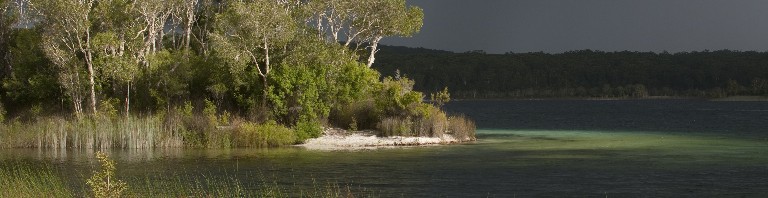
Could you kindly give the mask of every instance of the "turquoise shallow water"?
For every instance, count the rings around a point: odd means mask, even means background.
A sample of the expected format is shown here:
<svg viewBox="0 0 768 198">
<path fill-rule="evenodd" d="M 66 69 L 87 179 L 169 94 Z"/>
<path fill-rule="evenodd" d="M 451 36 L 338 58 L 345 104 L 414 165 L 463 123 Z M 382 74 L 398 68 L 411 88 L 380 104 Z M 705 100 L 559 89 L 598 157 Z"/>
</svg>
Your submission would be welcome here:
<svg viewBox="0 0 768 198">
<path fill-rule="evenodd" d="M 367 151 L 310 151 L 300 148 L 213 150 L 115 150 L 111 152 L 118 161 L 119 175 L 129 178 L 179 178 L 183 180 L 212 176 L 235 177 L 244 183 L 261 181 L 258 177 L 265 177 L 288 189 L 312 185 L 312 178 L 321 182 L 337 182 L 357 190 L 367 189 L 383 197 L 603 197 L 729 197 L 768 197 L 768 141 L 762 133 L 765 128 L 768 105 L 760 103 L 716 103 L 703 101 L 532 101 L 466 101 L 449 104 L 449 110 L 464 113 L 477 119 L 479 142 L 459 145 L 386 149 Z M 91 152 L 74 150 L 61 151 L 16 149 L 0 151 L 1 160 L 25 160 L 53 163 L 71 182 L 76 189 L 95 162 Z"/>
</svg>

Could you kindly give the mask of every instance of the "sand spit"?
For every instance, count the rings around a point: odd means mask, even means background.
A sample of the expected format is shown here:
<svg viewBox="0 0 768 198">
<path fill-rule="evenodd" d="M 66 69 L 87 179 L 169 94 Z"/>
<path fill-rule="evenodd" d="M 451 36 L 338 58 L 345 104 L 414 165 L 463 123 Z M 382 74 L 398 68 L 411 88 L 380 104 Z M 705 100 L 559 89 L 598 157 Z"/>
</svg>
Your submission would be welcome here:
<svg viewBox="0 0 768 198">
<path fill-rule="evenodd" d="M 459 141 L 450 135 L 443 135 L 443 137 L 404 137 L 400 136 L 382 137 L 377 137 L 373 131 L 356 131 L 352 132 L 341 129 L 333 128 L 326 128 L 323 135 L 317 138 L 313 138 L 305 141 L 305 143 L 297 146 L 305 147 L 310 150 L 362 150 L 399 147 L 404 146 L 421 146 L 447 144 L 459 143 Z"/>
</svg>

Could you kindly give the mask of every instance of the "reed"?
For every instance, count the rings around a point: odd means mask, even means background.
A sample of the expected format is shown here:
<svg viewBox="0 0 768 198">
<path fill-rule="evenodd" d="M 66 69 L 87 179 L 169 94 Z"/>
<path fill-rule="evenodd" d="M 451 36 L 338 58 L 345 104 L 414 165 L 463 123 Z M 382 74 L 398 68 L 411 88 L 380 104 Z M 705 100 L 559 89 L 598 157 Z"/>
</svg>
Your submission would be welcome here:
<svg viewBox="0 0 768 198">
<path fill-rule="evenodd" d="M 448 118 L 449 122 L 448 129 L 448 134 L 453 135 L 457 140 L 462 141 L 476 141 L 476 127 L 475 122 L 463 115 L 458 115 L 456 116 L 451 116 Z"/>
<path fill-rule="evenodd" d="M 388 117 L 381 120 L 377 126 L 380 136 L 408 136 L 431 137 L 442 137 L 447 131 L 449 124 L 449 120 L 445 113 L 437 108 L 430 106 L 424 108 L 422 112 L 415 116 L 406 116 L 408 117 L 396 116 Z"/>
<path fill-rule="evenodd" d="M 43 196 L 50 197 L 74 197 L 73 191 L 69 190 L 61 178 L 54 171 L 50 166 L 44 165 L 34 165 L 22 162 L 3 162 L 0 166 L 0 185 L 2 189 L 0 192 L 0 197 L 39 197 Z"/>
<path fill-rule="evenodd" d="M 57 117 L 40 118 L 36 121 L 26 123 L 17 121 L 0 126 L 0 147 L 5 148 L 46 148 L 51 149 L 84 148 L 102 149 L 107 148 L 141 149 L 169 147 L 184 147 L 182 139 L 178 132 L 178 128 L 164 126 L 159 118 L 150 116 L 151 117 L 134 117 L 118 119 L 113 119 L 106 117 L 91 117 L 79 119 L 69 119 Z"/>
</svg>

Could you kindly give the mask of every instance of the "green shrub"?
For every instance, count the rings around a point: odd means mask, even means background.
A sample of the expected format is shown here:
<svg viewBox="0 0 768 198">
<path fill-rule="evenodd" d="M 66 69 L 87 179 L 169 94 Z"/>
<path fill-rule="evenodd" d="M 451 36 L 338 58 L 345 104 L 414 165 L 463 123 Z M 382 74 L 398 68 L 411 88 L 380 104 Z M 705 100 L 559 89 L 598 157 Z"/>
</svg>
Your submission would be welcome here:
<svg viewBox="0 0 768 198">
<path fill-rule="evenodd" d="M 296 134 L 290 129 L 280 125 L 273 121 L 269 121 L 262 124 L 246 123 L 242 124 L 237 128 L 233 138 L 236 147 L 273 147 L 294 144 L 297 140 Z"/>
<path fill-rule="evenodd" d="M 208 120 L 208 122 L 214 126 L 216 126 L 220 124 L 218 122 L 219 120 L 216 114 L 217 114 L 217 108 L 214 103 L 207 99 L 204 100 L 205 106 L 203 110 L 203 116 L 205 116 Z"/>
<path fill-rule="evenodd" d="M 442 108 L 443 105 L 449 102 L 450 102 L 450 94 L 447 87 L 445 87 L 442 91 L 435 93 L 430 94 L 430 99 L 438 108 Z"/>
<path fill-rule="evenodd" d="M 440 110 L 436 107 L 429 105 L 425 105 L 424 112 L 413 122 L 417 123 L 414 127 L 414 133 L 418 134 L 418 136 L 440 137 L 444 134 L 448 127 L 448 119 L 445 113 Z"/>
<path fill-rule="evenodd" d="M 377 125 L 381 118 L 376 112 L 375 108 L 375 104 L 373 100 L 364 100 L 362 101 L 354 102 L 339 107 L 331 112 L 329 119 L 329 121 L 332 125 L 350 130 L 375 129 Z"/>
<path fill-rule="evenodd" d="M 404 77 L 402 78 L 394 78 L 388 77 L 383 80 L 380 88 L 375 95 L 376 109 L 377 112 L 385 117 L 396 116 L 406 117 L 407 116 L 416 114 L 418 112 L 414 112 L 419 106 L 423 105 L 422 101 L 424 97 L 422 93 L 414 91 L 413 90 L 414 81 Z"/>
<path fill-rule="evenodd" d="M 0 125 L 2 125 L 2 124 L 5 120 L 5 116 L 6 112 L 4 107 L 1 101 L 0 102 Z"/>
<path fill-rule="evenodd" d="M 118 110 L 117 110 L 120 106 L 120 99 L 110 98 L 109 99 L 105 99 L 101 100 L 99 107 L 99 111 L 98 109 L 100 115 L 105 116 L 109 118 L 117 118 L 118 114 Z"/>
<path fill-rule="evenodd" d="M 123 192 L 128 189 L 128 185 L 120 180 L 116 179 L 115 174 L 116 167 L 115 166 L 115 162 L 110 159 L 108 155 L 100 151 L 96 153 L 96 157 L 99 161 L 101 166 L 101 171 L 94 171 L 93 176 L 86 181 L 92 192 L 94 197 L 99 198 L 105 198 L 120 197 Z"/>
<path fill-rule="evenodd" d="M 316 138 L 320 136 L 322 134 L 323 130 L 321 124 L 315 121 L 310 121 L 302 120 L 297 123 L 294 130 L 296 134 L 297 138 L 297 142 L 303 142 L 308 139 L 311 138 Z"/>
</svg>

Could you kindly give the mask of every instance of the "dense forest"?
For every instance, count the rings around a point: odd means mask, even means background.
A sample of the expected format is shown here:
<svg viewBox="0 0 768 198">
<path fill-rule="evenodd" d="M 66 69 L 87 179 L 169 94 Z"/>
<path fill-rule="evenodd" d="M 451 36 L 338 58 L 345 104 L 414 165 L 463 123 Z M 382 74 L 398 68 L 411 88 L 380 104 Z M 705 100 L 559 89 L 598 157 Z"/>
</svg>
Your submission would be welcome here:
<svg viewBox="0 0 768 198">
<path fill-rule="evenodd" d="M 636 97 L 661 96 L 684 97 L 721 97 L 737 95 L 768 95 L 768 52 L 746 52 L 725 50 L 713 51 L 669 53 L 639 52 L 624 51 L 618 52 L 608 52 L 588 50 L 573 51 L 556 54 L 538 52 L 524 53 L 489 54 L 482 51 L 471 51 L 462 53 L 416 48 L 384 46 L 375 67 L 385 75 L 396 75 L 397 72 L 416 81 L 415 90 L 430 92 L 449 87 L 454 97 L 462 98 L 540 98 L 563 97 Z"/>
<path fill-rule="evenodd" d="M 18 147 L 118 147 L 201 146 L 205 147 L 270 146 L 296 143 L 319 135 L 322 125 L 356 129 L 379 129 L 383 135 L 441 136 L 448 126 L 448 118 L 437 106 L 423 102 L 424 94 L 412 90 L 413 82 L 406 78 L 382 76 L 370 67 L 374 63 L 379 42 L 386 37 L 407 37 L 417 33 L 422 25 L 423 12 L 420 8 L 406 5 L 404 0 L 316 0 L 307 1 L 265 0 L 0 0 L 0 55 L 1 59 L 0 118 L 8 126 L 0 126 L 3 146 Z M 97 131 L 89 134 L 76 135 L 84 131 Z"/>
</svg>

